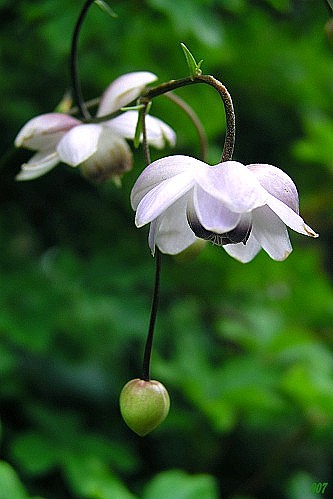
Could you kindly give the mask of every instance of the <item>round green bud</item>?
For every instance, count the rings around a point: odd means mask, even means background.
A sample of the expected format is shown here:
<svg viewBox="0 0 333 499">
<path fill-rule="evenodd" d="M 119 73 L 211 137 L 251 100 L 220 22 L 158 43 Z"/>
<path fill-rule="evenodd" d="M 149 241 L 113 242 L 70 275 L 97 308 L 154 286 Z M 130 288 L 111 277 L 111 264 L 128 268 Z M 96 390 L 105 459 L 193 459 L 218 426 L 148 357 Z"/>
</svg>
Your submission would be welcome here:
<svg viewBox="0 0 333 499">
<path fill-rule="evenodd" d="M 146 381 L 141 379 L 133 379 L 126 384 L 123 388 L 120 395 L 120 410 L 123 418 L 127 425 L 136 433 L 140 436 L 144 436 L 156 428 L 159 424 L 163 422 L 169 412 L 170 402 L 169 396 L 167 391 L 163 384 L 155 380 Z"/>
</svg>

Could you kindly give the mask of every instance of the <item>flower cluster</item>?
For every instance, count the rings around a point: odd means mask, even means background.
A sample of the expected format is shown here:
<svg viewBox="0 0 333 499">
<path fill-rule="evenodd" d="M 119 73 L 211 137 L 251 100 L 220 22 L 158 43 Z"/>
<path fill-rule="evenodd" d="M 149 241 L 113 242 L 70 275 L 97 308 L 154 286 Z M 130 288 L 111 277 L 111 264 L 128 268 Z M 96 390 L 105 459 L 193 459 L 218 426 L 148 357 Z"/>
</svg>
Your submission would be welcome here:
<svg viewBox="0 0 333 499">
<path fill-rule="evenodd" d="M 136 212 L 135 222 L 138 228 L 150 222 L 149 245 L 153 254 L 156 245 L 161 252 L 169 254 L 179 253 L 195 242 L 197 238 L 208 240 L 215 244 L 223 246 L 227 253 L 242 262 L 250 262 L 262 248 L 275 260 L 285 260 L 292 250 L 286 226 L 302 234 L 317 237 L 316 233 L 307 225 L 299 215 L 298 193 L 294 183 L 286 173 L 274 166 L 265 164 L 252 164 L 247 166 L 235 161 L 227 161 L 211 166 L 192 157 L 176 155 L 157 160 L 149 165 L 138 178 L 133 188 L 131 196 L 132 207 Z"/>
<path fill-rule="evenodd" d="M 138 119 L 138 112 L 134 110 L 129 110 L 99 123 L 85 123 L 70 115 L 62 113 L 49 113 L 38 116 L 32 119 L 21 129 L 16 138 L 15 145 L 37 151 L 28 162 L 22 165 L 16 180 L 27 180 L 34 179 L 53 169 L 60 161 L 74 167 L 79 166 L 83 173 L 93 181 L 100 182 L 110 178 L 118 178 L 132 167 L 132 153 L 125 139 L 133 139 Z M 96 117 L 98 118 L 118 112 L 125 106 L 132 102 L 142 93 L 146 86 L 157 79 L 156 75 L 143 71 L 128 73 L 118 78 L 109 85 L 101 98 Z M 147 135 L 148 143 L 157 148 L 162 148 L 167 143 L 175 145 L 175 133 L 168 125 L 155 117 L 147 116 Z"/>
</svg>

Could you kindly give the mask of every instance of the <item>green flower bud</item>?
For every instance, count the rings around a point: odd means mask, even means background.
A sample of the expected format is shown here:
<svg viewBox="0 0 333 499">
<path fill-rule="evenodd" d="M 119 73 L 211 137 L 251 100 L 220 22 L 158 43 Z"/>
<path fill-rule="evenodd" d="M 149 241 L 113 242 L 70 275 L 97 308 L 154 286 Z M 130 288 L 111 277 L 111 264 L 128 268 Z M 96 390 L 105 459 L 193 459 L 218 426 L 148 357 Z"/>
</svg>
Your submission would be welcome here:
<svg viewBox="0 0 333 499">
<path fill-rule="evenodd" d="M 120 395 L 120 410 L 123 418 L 127 425 L 136 433 L 140 436 L 144 436 L 156 428 L 159 424 L 163 422 L 169 412 L 170 402 L 169 396 L 167 391 L 163 384 L 155 380 L 147 381 L 140 379 L 133 379 L 126 384 L 123 388 Z"/>
</svg>

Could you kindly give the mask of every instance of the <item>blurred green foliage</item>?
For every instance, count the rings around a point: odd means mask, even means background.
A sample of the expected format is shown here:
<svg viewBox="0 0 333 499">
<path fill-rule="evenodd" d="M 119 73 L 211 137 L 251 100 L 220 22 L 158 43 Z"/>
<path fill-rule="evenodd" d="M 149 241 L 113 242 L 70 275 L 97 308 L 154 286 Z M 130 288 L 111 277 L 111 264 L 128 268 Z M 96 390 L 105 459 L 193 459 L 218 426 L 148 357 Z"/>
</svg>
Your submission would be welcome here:
<svg viewBox="0 0 333 499">
<path fill-rule="evenodd" d="M 68 63 L 71 34 L 82 3 L 72 0 L 40 0 L 15 2 L 1 0 L 1 139 L 2 143 L 0 233 L 0 316 L 1 426 L 0 499 L 156 499 L 278 498 L 295 499 L 318 497 L 312 490 L 312 482 L 329 482 L 324 495 L 333 495 L 333 292 L 332 283 L 333 201 L 333 23 L 328 5 L 318 0 L 134 0 L 111 3 L 119 18 L 112 19 L 95 6 L 90 10 L 80 38 L 80 70 L 85 98 L 97 97 L 112 79 L 131 70 L 153 70 L 162 81 L 187 75 L 187 67 L 179 44 L 184 41 L 198 60 L 204 59 L 203 70 L 224 81 L 231 92 L 236 109 L 237 135 L 235 158 L 245 162 L 271 162 L 288 172 L 299 185 L 302 215 L 322 236 L 315 241 L 292 234 L 294 251 L 285 263 L 276 263 L 263 254 L 245 266 L 229 258 L 222 249 L 208 245 L 196 259 L 164 257 L 161 297 L 152 367 L 153 377 L 165 383 L 171 396 L 171 412 L 161 427 L 143 439 L 130 432 L 119 416 L 118 397 L 124 383 L 141 374 L 141 359 L 148 321 L 155 266 L 146 243 L 147 230 L 135 230 L 128 192 L 144 164 L 141 150 L 135 152 L 136 168 L 124 178 L 121 190 L 109 184 L 96 189 L 81 178 L 79 172 L 62 165 L 36 182 L 16 183 L 14 177 L 28 152 L 12 150 L 14 135 L 29 118 L 55 108 L 70 85 Z M 198 86 L 179 90 L 179 94 L 191 104 L 204 123 L 210 142 L 209 156 L 212 163 L 218 161 L 224 136 L 224 118 L 219 99 L 211 89 Z M 160 97 L 153 105 L 153 112 L 176 128 L 178 138 L 177 153 L 199 155 L 196 132 L 176 106 Z"/>
</svg>

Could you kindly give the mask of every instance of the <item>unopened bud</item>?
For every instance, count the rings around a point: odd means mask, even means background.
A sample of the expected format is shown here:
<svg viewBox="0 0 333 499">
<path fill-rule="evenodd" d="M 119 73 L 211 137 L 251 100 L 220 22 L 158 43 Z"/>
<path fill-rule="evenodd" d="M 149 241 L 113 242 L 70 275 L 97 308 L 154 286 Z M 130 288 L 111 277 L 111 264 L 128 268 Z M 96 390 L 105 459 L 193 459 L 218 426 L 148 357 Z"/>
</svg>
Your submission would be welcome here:
<svg viewBox="0 0 333 499">
<path fill-rule="evenodd" d="M 90 157 L 79 165 L 83 175 L 93 183 L 98 184 L 102 183 L 108 180 L 112 180 L 118 183 L 124 173 L 128 172 L 132 167 L 132 160 L 133 160 L 131 151 L 125 140 L 114 135 L 105 125 L 98 143 L 98 147 L 95 153 Z"/>
<path fill-rule="evenodd" d="M 120 410 L 123 418 L 127 425 L 136 433 L 140 436 L 144 436 L 149 433 L 162 423 L 167 416 L 170 405 L 170 401 L 168 393 L 163 384 L 155 380 L 147 381 L 140 379 L 133 379 L 124 386 L 120 395 Z"/>
</svg>

